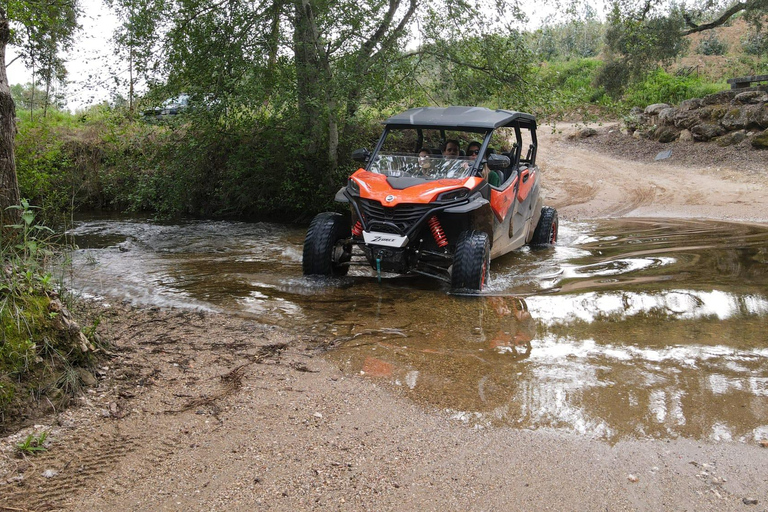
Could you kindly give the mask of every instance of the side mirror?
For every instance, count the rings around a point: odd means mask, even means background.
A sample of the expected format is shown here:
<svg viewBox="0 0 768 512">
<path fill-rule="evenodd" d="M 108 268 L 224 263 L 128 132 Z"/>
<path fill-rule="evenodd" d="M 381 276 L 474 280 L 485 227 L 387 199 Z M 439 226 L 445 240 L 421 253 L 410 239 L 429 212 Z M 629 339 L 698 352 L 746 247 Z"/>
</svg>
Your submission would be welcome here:
<svg viewBox="0 0 768 512">
<path fill-rule="evenodd" d="M 510 166 L 510 160 L 508 156 L 499 154 L 492 154 L 488 156 L 486 163 L 491 170 L 501 170 L 506 168 Z"/>
<path fill-rule="evenodd" d="M 357 162 L 366 163 L 370 158 L 371 153 L 365 148 L 361 148 L 356 150 L 352 152 L 352 159 Z"/>
</svg>

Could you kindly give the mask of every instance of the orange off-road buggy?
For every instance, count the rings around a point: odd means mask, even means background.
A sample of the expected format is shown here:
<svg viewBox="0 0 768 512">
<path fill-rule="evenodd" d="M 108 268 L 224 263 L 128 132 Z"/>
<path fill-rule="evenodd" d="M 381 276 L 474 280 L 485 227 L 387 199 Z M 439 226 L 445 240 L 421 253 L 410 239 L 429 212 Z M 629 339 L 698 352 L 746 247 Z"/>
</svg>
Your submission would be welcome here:
<svg viewBox="0 0 768 512">
<path fill-rule="evenodd" d="M 309 227 L 303 249 L 303 272 L 307 275 L 345 275 L 352 264 L 370 265 L 377 272 L 423 274 L 448 281 L 454 291 L 481 291 L 488 282 L 490 260 L 525 245 L 544 246 L 556 243 L 558 228 L 557 210 L 542 206 L 538 169 L 535 163 L 537 151 L 536 122 L 534 115 L 519 112 L 472 107 L 413 108 L 386 120 L 384 131 L 373 152 L 363 149 L 353 152 L 353 159 L 364 164 L 337 194 L 335 200 L 350 204 L 351 217 L 329 212 L 318 214 Z M 447 141 L 457 141 L 462 149 L 480 143 L 478 155 L 444 156 L 441 151 Z"/>
</svg>

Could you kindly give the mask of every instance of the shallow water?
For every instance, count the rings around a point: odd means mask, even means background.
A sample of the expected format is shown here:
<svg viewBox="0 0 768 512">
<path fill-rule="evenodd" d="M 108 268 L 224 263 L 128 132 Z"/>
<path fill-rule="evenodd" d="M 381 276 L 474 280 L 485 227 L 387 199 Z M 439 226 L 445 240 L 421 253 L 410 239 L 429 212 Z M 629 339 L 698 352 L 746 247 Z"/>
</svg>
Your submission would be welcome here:
<svg viewBox="0 0 768 512">
<path fill-rule="evenodd" d="M 555 428 L 616 441 L 628 437 L 686 437 L 716 441 L 748 441 L 768 435 L 768 227 L 676 220 L 628 220 L 562 224 L 557 248 L 537 251 L 522 250 L 493 261 L 489 291 L 479 297 L 450 296 L 445 284 L 420 277 L 383 276 L 380 283 L 373 272 L 360 266 L 341 279 L 304 278 L 300 273 L 304 230 L 275 224 L 195 221 L 167 225 L 139 219 L 88 219 L 80 221 L 72 232 L 81 248 L 73 253 L 72 287 L 84 294 L 140 304 L 202 309 L 248 315 L 329 341 L 335 349 L 328 354 L 345 373 L 360 374 L 387 385 L 418 402 L 450 411 L 457 420 L 479 426 L 512 425 L 524 428 Z"/>
</svg>

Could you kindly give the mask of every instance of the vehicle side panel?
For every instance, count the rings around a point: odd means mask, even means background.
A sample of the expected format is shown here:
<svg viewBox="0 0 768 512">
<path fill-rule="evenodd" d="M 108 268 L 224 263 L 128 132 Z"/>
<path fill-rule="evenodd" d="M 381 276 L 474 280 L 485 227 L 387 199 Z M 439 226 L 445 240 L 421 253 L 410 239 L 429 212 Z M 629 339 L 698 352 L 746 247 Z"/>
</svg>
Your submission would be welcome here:
<svg viewBox="0 0 768 512">
<path fill-rule="evenodd" d="M 515 193 L 517 178 L 515 178 L 513 182 L 506 188 L 502 190 L 491 188 L 490 199 L 492 209 L 495 216 L 499 223 L 503 222 L 507 216 L 509 211 L 514 204 L 515 198 Z"/>
</svg>

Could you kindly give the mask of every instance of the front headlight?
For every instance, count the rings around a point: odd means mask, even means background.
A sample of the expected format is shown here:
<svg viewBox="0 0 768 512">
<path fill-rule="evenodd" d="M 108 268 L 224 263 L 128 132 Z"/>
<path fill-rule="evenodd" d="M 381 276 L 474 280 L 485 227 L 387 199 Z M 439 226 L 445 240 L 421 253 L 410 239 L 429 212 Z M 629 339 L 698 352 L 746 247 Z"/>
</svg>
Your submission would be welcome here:
<svg viewBox="0 0 768 512">
<path fill-rule="evenodd" d="M 437 201 L 441 202 L 444 201 L 451 201 L 458 200 L 466 198 L 469 194 L 469 189 L 465 188 L 461 188 L 441 193 L 437 198 Z"/>
<path fill-rule="evenodd" d="M 360 194 L 360 188 L 358 183 L 354 180 L 350 178 L 349 177 L 347 187 L 350 194 L 355 196 L 359 196 Z"/>
</svg>

